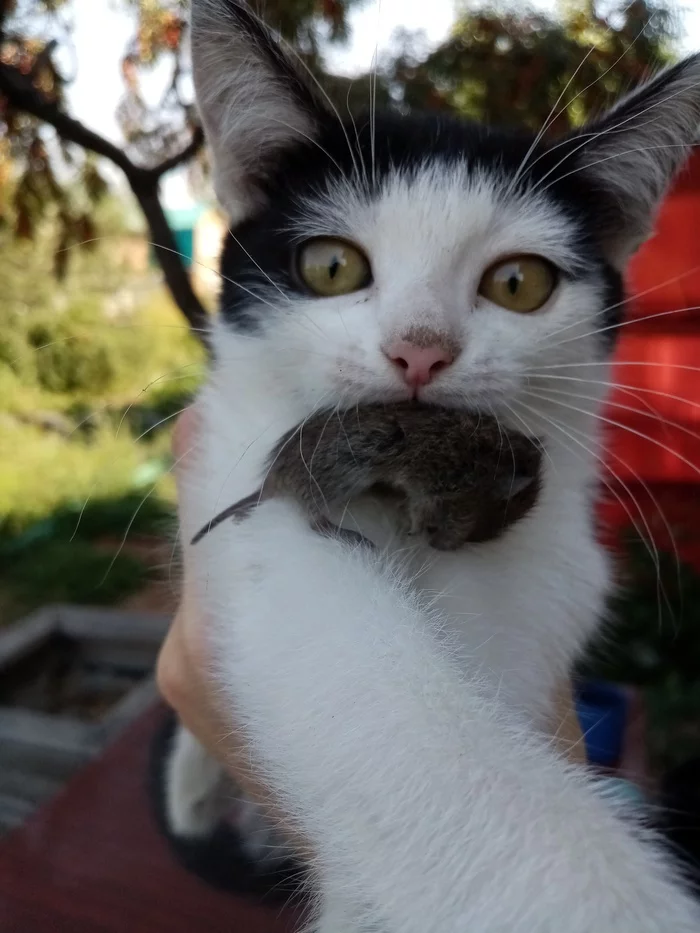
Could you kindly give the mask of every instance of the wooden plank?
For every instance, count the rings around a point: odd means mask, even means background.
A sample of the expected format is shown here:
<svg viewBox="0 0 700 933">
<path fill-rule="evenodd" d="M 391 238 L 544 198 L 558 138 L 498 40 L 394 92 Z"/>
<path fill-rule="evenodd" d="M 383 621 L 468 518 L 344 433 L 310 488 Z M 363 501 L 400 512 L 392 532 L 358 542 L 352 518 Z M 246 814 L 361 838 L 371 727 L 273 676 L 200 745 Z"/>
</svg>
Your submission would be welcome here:
<svg viewBox="0 0 700 933">
<path fill-rule="evenodd" d="M 153 706 L 158 697 L 158 692 L 154 677 L 148 677 L 139 686 L 133 689 L 114 707 L 107 713 L 99 723 L 100 737 L 101 742 L 109 741 L 118 735 L 120 731 L 146 711 L 149 707 Z"/>
<path fill-rule="evenodd" d="M 99 746 L 99 728 L 96 724 L 85 723 L 71 717 L 57 716 L 20 708 L 0 707 L 0 740 L 13 740 L 47 748 L 57 748 L 82 752 L 96 751 Z"/>
<path fill-rule="evenodd" d="M 20 659 L 30 652 L 47 639 L 56 626 L 57 622 L 55 614 L 50 607 L 46 607 L 15 623 L 3 630 L 0 636 L 0 669 Z"/>
<path fill-rule="evenodd" d="M 112 639 L 116 638 L 126 641 L 132 639 L 138 642 L 150 642 L 157 646 L 164 637 L 171 621 L 169 616 L 149 613 L 126 612 L 122 610 L 112 610 L 99 607 L 87 607 L 68 605 L 55 605 L 52 609 L 56 616 L 58 629 L 65 634 L 77 638 Z"/>
<path fill-rule="evenodd" d="M 14 796 L 10 794 L 4 794 L 0 791 L 0 836 L 18 827 L 27 820 L 35 808 L 34 803 Z M 2 909 L 0 903 L 0 917 L 2 914 Z"/>
</svg>

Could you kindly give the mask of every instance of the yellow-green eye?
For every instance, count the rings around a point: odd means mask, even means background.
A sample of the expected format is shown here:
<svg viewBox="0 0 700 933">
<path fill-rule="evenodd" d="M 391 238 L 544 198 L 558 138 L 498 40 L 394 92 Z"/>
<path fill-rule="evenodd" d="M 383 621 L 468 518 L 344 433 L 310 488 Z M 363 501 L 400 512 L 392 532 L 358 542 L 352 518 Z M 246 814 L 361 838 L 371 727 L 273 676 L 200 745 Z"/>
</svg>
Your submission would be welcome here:
<svg viewBox="0 0 700 933">
<path fill-rule="evenodd" d="M 553 293 L 557 283 L 557 273 L 555 267 L 547 261 L 539 257 L 526 255 L 509 258 L 499 262 L 488 269 L 482 278 L 479 288 L 479 293 L 492 302 L 508 310 L 523 313 L 533 312 L 542 307 Z"/>
<path fill-rule="evenodd" d="M 298 256 L 298 269 L 300 277 L 308 288 L 317 295 L 328 297 L 343 295 L 358 291 L 371 283 L 371 267 L 367 258 L 360 248 L 340 239 L 319 237 L 309 241 L 301 246 Z"/>
</svg>

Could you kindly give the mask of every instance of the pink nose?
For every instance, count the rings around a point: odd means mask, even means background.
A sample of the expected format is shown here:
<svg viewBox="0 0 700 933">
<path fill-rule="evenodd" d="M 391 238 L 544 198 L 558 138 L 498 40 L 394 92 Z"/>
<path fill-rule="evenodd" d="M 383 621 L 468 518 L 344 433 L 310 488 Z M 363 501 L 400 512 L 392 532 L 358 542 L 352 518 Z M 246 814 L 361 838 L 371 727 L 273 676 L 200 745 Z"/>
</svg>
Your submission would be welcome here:
<svg viewBox="0 0 700 933">
<path fill-rule="evenodd" d="M 385 354 L 401 371 L 403 378 L 408 385 L 415 388 L 428 384 L 437 374 L 451 364 L 454 360 L 454 353 L 447 348 L 439 345 L 427 346 L 418 346 L 408 341 L 396 341 L 385 350 Z"/>
</svg>

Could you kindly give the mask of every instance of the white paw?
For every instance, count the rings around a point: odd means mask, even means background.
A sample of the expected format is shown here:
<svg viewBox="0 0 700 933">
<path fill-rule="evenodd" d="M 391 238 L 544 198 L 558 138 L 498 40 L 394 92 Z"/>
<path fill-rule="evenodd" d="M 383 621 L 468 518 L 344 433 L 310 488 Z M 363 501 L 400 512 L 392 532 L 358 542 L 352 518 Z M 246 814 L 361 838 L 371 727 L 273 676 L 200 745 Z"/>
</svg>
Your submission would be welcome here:
<svg viewBox="0 0 700 933">
<path fill-rule="evenodd" d="M 222 817 L 226 806 L 224 791 L 228 781 L 222 768 L 184 727 L 180 726 L 175 736 L 170 756 L 166 766 L 166 813 L 170 829 L 178 836 L 191 837 L 202 837 L 210 834 Z"/>
</svg>

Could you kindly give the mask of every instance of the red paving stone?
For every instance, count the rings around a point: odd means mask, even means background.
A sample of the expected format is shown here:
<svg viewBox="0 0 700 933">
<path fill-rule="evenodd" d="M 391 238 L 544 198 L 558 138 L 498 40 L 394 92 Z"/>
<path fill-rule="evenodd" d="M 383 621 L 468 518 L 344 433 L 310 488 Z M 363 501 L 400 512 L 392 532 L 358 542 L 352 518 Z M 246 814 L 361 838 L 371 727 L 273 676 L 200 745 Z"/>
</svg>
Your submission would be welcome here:
<svg viewBox="0 0 700 933">
<path fill-rule="evenodd" d="M 132 726 L 101 757 L 81 771 L 52 802 L 40 809 L 26 824 L 0 842 L 0 933 L 229 933 L 292 933 L 294 918 L 211 889 L 176 864 L 156 829 L 150 812 L 146 788 L 149 739 L 162 711 L 154 709 Z"/>
</svg>

